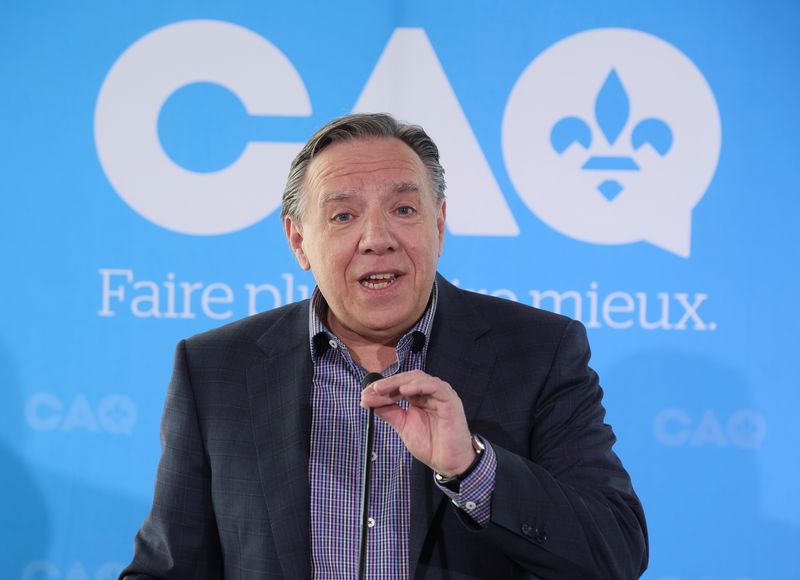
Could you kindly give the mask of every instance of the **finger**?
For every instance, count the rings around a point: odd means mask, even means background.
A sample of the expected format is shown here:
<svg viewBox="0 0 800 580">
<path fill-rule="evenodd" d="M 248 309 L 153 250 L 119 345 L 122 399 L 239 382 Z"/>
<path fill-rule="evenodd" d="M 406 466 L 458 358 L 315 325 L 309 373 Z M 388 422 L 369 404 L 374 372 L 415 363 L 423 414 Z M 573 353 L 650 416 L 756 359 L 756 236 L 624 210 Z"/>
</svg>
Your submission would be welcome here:
<svg viewBox="0 0 800 580">
<path fill-rule="evenodd" d="M 394 404 L 403 398 L 399 393 L 395 397 L 365 393 L 361 397 L 360 405 L 365 408 L 374 408 Z"/>
<path fill-rule="evenodd" d="M 361 392 L 361 406 L 367 408 L 393 404 L 402 399 L 402 395 L 399 391 L 388 394 L 381 394 L 377 393 L 369 385 Z"/>
<path fill-rule="evenodd" d="M 395 404 L 377 407 L 374 410 L 375 415 L 385 421 L 398 433 L 402 433 L 404 424 L 405 424 L 406 412 L 403 408 L 398 405 Z"/>
<path fill-rule="evenodd" d="M 425 377 L 432 379 L 433 377 L 419 370 L 413 370 L 396 374 L 374 382 L 369 385 L 378 393 L 383 394 L 390 393 L 397 390 L 402 385 L 412 381 Z"/>
<path fill-rule="evenodd" d="M 450 402 L 457 399 L 457 395 L 448 383 L 432 377 L 425 379 L 413 380 L 399 386 L 398 390 L 401 396 L 406 399 L 414 397 L 429 397 L 437 401 L 444 402 Z"/>
<path fill-rule="evenodd" d="M 430 396 L 439 401 L 448 402 L 457 397 L 456 393 L 448 383 L 421 371 L 416 370 L 402 373 L 374 382 L 371 386 L 377 393 L 396 397 L 398 393 L 404 398 L 411 396 Z"/>
</svg>

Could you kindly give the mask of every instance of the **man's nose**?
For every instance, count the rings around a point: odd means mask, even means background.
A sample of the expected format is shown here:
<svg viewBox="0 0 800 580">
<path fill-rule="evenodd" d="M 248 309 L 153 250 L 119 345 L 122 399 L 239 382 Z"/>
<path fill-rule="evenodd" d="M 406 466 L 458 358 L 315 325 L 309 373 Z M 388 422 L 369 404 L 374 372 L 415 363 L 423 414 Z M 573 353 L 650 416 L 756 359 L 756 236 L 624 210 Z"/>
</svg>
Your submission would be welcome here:
<svg viewBox="0 0 800 580">
<path fill-rule="evenodd" d="M 374 210 L 366 213 L 362 222 L 363 226 L 359 249 L 365 253 L 374 253 L 379 255 L 393 251 L 397 248 L 397 242 L 392 230 L 391 224 L 388 217 L 381 210 Z"/>
</svg>

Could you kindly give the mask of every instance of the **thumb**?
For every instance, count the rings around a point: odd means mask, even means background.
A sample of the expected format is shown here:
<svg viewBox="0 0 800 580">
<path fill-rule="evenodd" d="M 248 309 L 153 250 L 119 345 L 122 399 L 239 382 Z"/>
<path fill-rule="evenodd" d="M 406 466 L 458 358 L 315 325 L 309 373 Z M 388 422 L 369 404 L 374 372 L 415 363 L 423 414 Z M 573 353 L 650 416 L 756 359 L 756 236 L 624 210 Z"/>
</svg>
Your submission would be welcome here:
<svg viewBox="0 0 800 580">
<path fill-rule="evenodd" d="M 402 434 L 406 416 L 406 410 L 396 404 L 392 404 L 374 408 L 374 414 L 388 423 L 398 434 Z"/>
</svg>

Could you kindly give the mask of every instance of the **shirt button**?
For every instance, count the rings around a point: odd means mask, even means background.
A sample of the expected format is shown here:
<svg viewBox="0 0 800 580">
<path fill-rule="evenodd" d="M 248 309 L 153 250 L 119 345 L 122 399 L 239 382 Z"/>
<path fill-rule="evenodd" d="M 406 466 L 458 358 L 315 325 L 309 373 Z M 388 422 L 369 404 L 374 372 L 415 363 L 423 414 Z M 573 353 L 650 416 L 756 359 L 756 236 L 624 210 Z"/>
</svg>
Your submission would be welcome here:
<svg viewBox="0 0 800 580">
<path fill-rule="evenodd" d="M 475 509 L 477 507 L 475 502 L 471 501 L 467 501 L 464 505 L 464 507 L 467 511 L 471 511 Z"/>
<path fill-rule="evenodd" d="M 378 453 L 374 451 L 371 454 L 371 461 L 373 462 L 377 461 L 378 457 Z"/>
<path fill-rule="evenodd" d="M 338 348 L 338 344 L 336 340 L 332 339 L 330 339 L 329 342 L 330 347 L 334 349 L 336 349 Z"/>
<path fill-rule="evenodd" d="M 373 528 L 375 525 L 375 519 L 371 517 L 369 517 L 367 521 L 368 528 Z"/>
</svg>

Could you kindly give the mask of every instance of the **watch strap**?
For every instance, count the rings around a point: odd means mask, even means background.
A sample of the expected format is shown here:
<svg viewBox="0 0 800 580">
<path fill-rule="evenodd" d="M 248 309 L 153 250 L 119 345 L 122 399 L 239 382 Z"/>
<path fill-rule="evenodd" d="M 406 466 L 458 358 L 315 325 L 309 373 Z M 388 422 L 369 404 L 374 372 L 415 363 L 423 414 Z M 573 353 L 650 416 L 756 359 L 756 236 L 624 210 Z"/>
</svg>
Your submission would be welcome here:
<svg viewBox="0 0 800 580">
<path fill-rule="evenodd" d="M 434 472 L 435 481 L 453 491 L 457 491 L 462 481 L 472 473 L 480 462 L 486 446 L 476 434 L 472 434 L 472 445 L 476 455 L 473 461 L 463 473 L 451 476 L 442 476 L 441 474 Z"/>
</svg>

